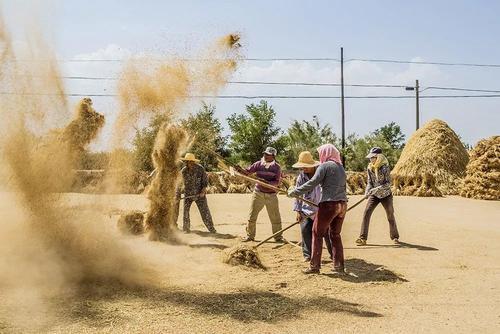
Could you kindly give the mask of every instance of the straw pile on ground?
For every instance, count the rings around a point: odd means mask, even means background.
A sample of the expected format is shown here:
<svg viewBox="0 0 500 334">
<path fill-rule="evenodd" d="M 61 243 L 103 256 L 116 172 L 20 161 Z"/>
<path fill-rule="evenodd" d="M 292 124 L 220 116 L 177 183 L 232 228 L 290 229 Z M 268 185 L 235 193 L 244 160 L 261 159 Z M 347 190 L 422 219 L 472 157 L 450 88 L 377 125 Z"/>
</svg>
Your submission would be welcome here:
<svg viewBox="0 0 500 334">
<path fill-rule="evenodd" d="M 144 214 L 142 211 L 134 210 L 121 215 L 117 222 L 117 226 L 120 232 L 124 234 L 139 235 L 144 233 Z"/>
<path fill-rule="evenodd" d="M 149 239 L 153 241 L 175 241 L 176 221 L 176 190 L 178 185 L 180 172 L 179 163 L 181 152 L 185 147 L 187 138 L 187 133 L 180 127 L 168 124 L 163 124 L 160 129 L 156 138 L 152 156 L 154 165 L 157 171 L 151 184 L 148 193 L 148 198 L 151 202 L 146 220 L 146 225 L 149 232 Z"/>
<path fill-rule="evenodd" d="M 475 146 L 470 155 L 470 161 L 467 166 L 465 178 L 461 188 L 460 195 L 464 197 L 489 200 L 500 200 L 500 136 L 494 136 L 487 139 L 483 139 Z"/>
<path fill-rule="evenodd" d="M 440 196 L 448 194 L 457 194 L 461 180 L 464 176 L 469 157 L 467 152 L 456 133 L 443 121 L 435 119 L 426 124 L 412 135 L 405 147 L 392 173 L 394 183 L 393 188 L 394 195 L 419 196 Z"/>
<path fill-rule="evenodd" d="M 349 172 L 346 172 L 347 193 L 353 195 L 357 195 L 364 194 L 367 184 L 367 177 L 366 173 L 362 172 L 358 172 L 348 171 Z"/>
<path fill-rule="evenodd" d="M 261 260 L 258 254 L 255 249 L 243 244 L 239 244 L 223 251 L 222 256 L 222 261 L 227 264 L 234 265 L 232 266 L 241 265 L 258 269 L 266 269 Z"/>
</svg>

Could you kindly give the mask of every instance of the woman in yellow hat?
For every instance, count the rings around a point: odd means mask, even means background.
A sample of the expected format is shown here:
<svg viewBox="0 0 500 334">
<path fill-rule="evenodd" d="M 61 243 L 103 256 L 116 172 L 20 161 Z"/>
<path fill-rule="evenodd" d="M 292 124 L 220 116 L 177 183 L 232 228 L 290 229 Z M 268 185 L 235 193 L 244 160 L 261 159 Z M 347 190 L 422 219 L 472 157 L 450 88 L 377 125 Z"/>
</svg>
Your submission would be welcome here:
<svg viewBox="0 0 500 334">
<path fill-rule="evenodd" d="M 312 232 L 314 219 L 318 208 L 296 199 L 294 205 L 294 210 L 297 214 L 296 221 L 300 223 L 302 239 L 302 249 L 305 263 L 311 261 L 311 254 Z M 301 171 L 296 181 L 296 187 L 299 187 L 308 181 L 314 176 L 316 169 L 320 164 L 319 162 L 314 160 L 312 154 L 308 151 L 304 151 L 299 154 L 298 162 L 291 167 L 302 170 Z M 304 195 L 304 198 L 314 203 L 319 203 L 321 199 L 321 188 L 319 185 Z M 324 237 L 331 258 L 331 244 L 328 233 Z"/>
</svg>

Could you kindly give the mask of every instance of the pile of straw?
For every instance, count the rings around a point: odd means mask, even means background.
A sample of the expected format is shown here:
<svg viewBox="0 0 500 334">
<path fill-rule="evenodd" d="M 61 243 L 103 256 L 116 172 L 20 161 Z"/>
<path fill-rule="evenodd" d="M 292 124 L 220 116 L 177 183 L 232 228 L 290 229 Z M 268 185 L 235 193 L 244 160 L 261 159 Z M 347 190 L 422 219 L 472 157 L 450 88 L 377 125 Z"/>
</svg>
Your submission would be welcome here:
<svg viewBox="0 0 500 334">
<path fill-rule="evenodd" d="M 146 225 L 149 232 L 149 239 L 153 241 L 175 241 L 176 220 L 176 191 L 178 184 L 180 173 L 179 163 L 182 151 L 185 147 L 187 138 L 187 134 L 184 129 L 178 126 L 167 124 L 162 124 L 156 138 L 152 156 L 154 165 L 157 171 L 149 188 L 148 197 L 150 201 L 150 205 L 146 220 Z"/>
<path fill-rule="evenodd" d="M 234 265 L 232 266 L 241 265 L 246 266 L 251 268 L 262 269 L 266 269 L 261 260 L 258 254 L 255 249 L 243 244 L 239 244 L 223 251 L 222 256 L 222 261 L 227 264 Z"/>
<path fill-rule="evenodd" d="M 365 172 L 359 172 L 347 171 L 346 174 L 347 192 L 351 195 L 357 195 L 364 194 L 367 184 L 367 176 Z"/>
<path fill-rule="evenodd" d="M 144 233 L 144 213 L 141 211 L 131 211 L 121 215 L 117 222 L 117 226 L 121 233 L 135 235 L 139 235 Z"/>
<path fill-rule="evenodd" d="M 461 180 L 464 176 L 469 157 L 467 152 L 456 133 L 443 121 L 435 119 L 426 124 L 412 135 L 405 147 L 392 173 L 394 184 L 393 189 L 394 195 L 423 196 L 440 196 L 448 194 L 457 194 Z"/>
<path fill-rule="evenodd" d="M 468 198 L 492 200 L 500 200 L 500 136 L 494 136 L 487 139 L 483 139 L 475 146 L 470 155 L 470 160 L 466 170 L 466 175 L 460 191 L 460 195 Z"/>
<path fill-rule="evenodd" d="M 63 131 L 63 139 L 68 142 L 70 146 L 70 149 L 76 153 L 80 153 L 84 151 L 87 146 L 92 140 L 96 138 L 100 130 L 104 125 L 105 120 L 103 115 L 96 112 L 92 105 L 92 100 L 89 98 L 84 98 L 78 103 L 76 110 L 76 118 L 66 126 Z"/>
</svg>

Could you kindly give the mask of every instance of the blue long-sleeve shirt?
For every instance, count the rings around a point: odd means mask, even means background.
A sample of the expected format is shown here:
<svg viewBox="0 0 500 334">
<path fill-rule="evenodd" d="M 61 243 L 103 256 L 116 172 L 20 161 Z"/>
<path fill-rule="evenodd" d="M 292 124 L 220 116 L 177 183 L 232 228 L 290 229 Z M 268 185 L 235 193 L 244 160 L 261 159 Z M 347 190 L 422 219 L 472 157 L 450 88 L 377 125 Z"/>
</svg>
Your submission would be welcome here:
<svg viewBox="0 0 500 334">
<path fill-rule="evenodd" d="M 313 206 L 302 201 L 297 198 L 294 203 L 294 208 L 293 210 L 297 212 L 301 212 L 305 215 L 311 218 L 315 217 L 317 211 L 317 207 Z M 316 186 L 309 192 L 304 195 L 304 199 L 308 200 L 314 203 L 319 203 L 321 199 L 321 190 L 320 186 Z M 311 179 L 303 172 L 301 172 L 298 177 L 296 181 L 296 187 L 299 187 Z"/>
<path fill-rule="evenodd" d="M 322 163 L 317 169 L 312 179 L 311 179 L 301 186 L 294 189 L 289 195 L 300 196 L 310 191 L 316 186 L 321 185 L 322 193 L 321 202 L 334 201 L 347 201 L 346 188 L 346 176 L 345 171 L 342 165 L 331 161 Z"/>
</svg>

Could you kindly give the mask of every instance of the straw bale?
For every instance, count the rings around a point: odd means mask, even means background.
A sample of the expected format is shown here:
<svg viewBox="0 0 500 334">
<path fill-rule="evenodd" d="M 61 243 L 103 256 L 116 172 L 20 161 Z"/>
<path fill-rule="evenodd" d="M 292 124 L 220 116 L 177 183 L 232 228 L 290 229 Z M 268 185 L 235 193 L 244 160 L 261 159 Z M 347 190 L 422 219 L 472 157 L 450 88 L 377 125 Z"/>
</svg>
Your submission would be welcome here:
<svg viewBox="0 0 500 334">
<path fill-rule="evenodd" d="M 466 175 L 460 190 L 460 195 L 469 198 L 491 200 L 500 200 L 500 136 L 495 136 L 479 141 L 470 154 L 470 160 L 466 170 Z"/>
<path fill-rule="evenodd" d="M 138 211 L 134 210 L 120 215 L 120 217 L 117 222 L 117 226 L 120 231 L 124 234 L 140 235 L 144 233 L 144 214 L 142 211 Z"/>
<path fill-rule="evenodd" d="M 454 194 L 458 193 L 460 183 L 465 174 L 465 169 L 469 159 L 467 152 L 456 133 L 443 121 L 434 119 L 415 132 L 410 138 L 392 172 L 393 179 L 398 181 L 394 188 L 394 193 L 402 195 L 406 194 L 417 196 L 438 196 Z"/>
</svg>

